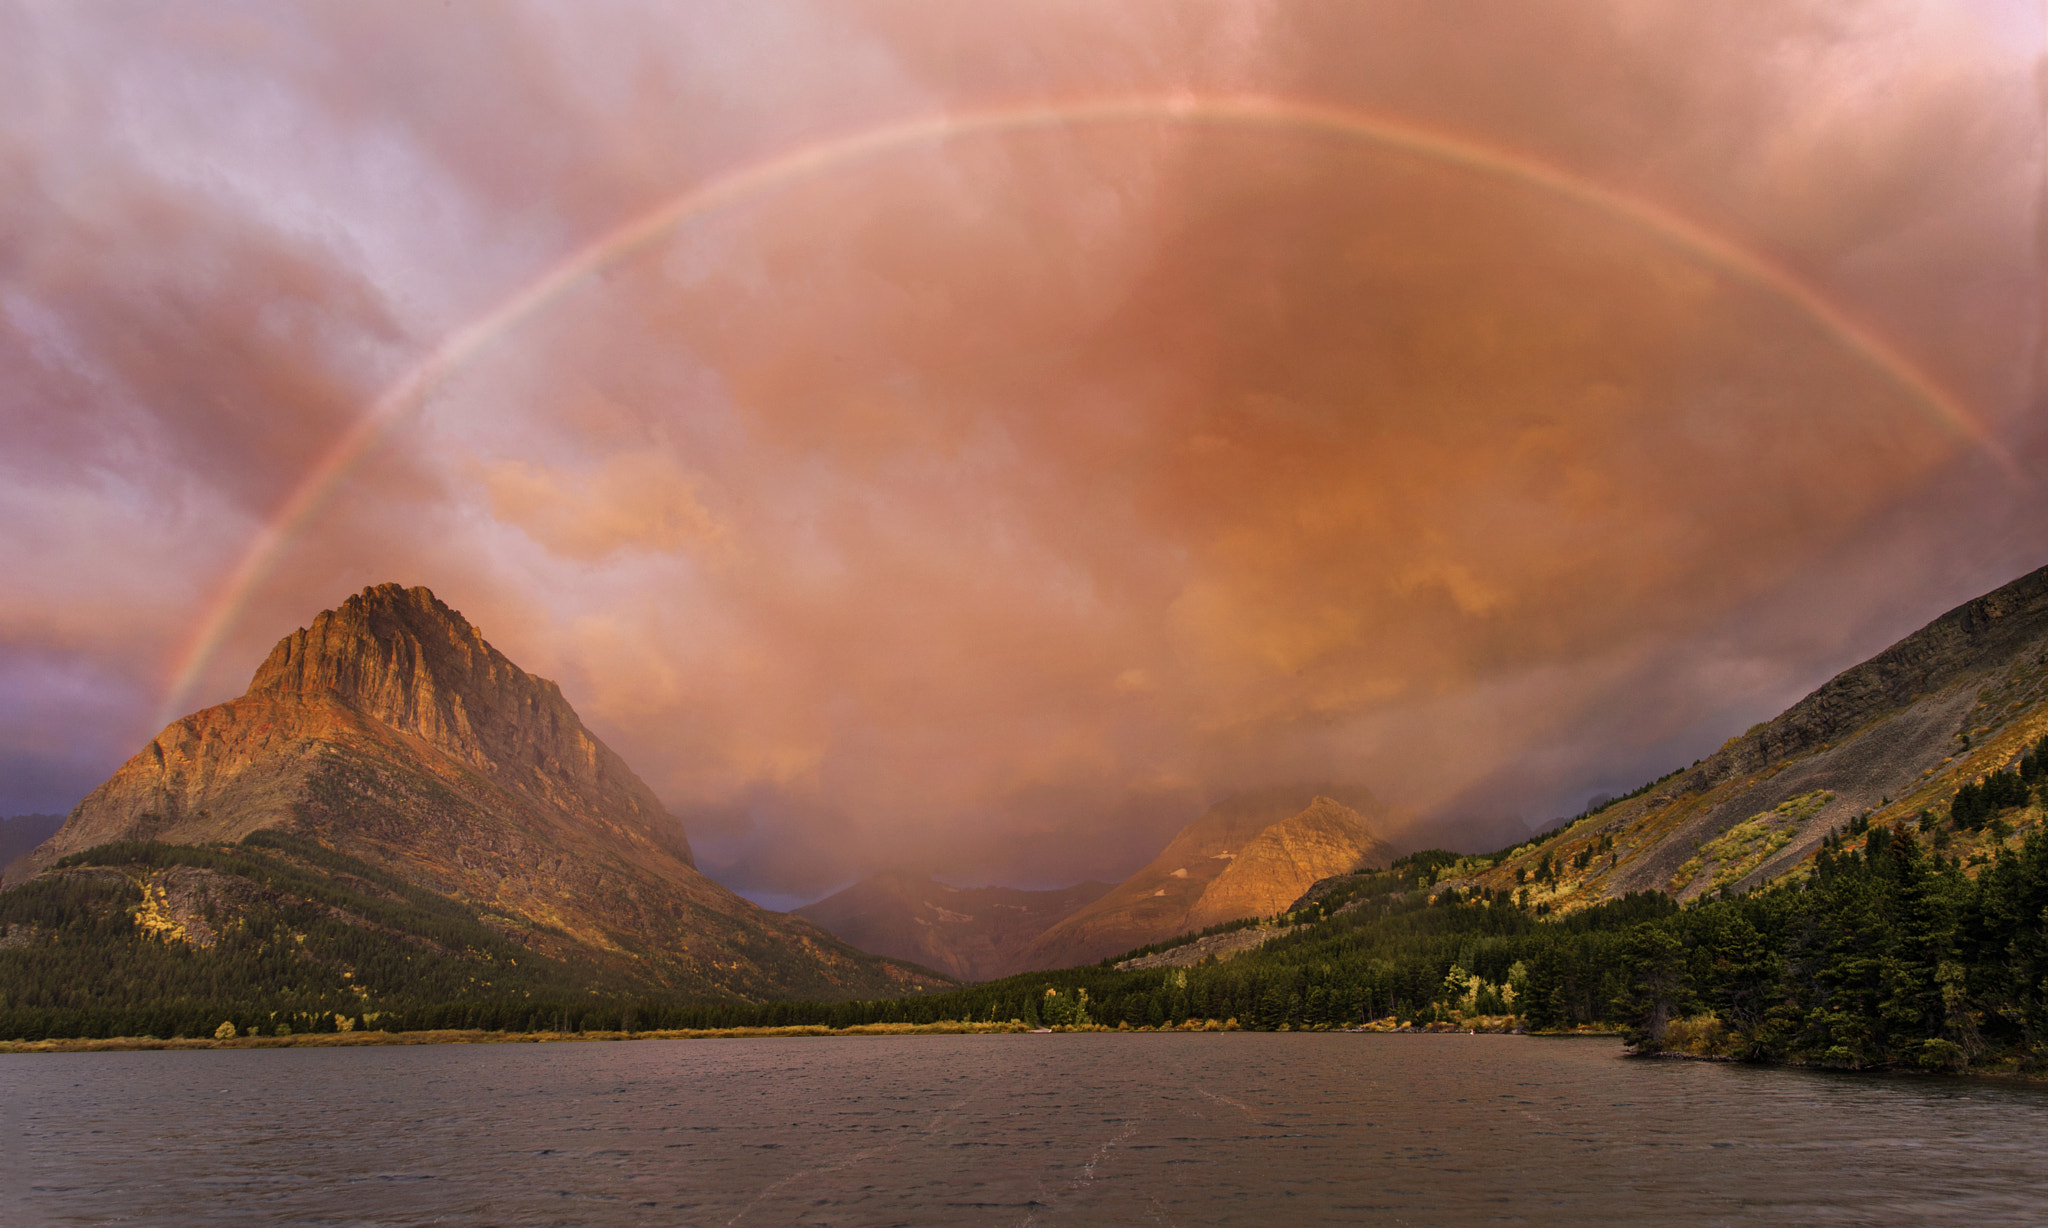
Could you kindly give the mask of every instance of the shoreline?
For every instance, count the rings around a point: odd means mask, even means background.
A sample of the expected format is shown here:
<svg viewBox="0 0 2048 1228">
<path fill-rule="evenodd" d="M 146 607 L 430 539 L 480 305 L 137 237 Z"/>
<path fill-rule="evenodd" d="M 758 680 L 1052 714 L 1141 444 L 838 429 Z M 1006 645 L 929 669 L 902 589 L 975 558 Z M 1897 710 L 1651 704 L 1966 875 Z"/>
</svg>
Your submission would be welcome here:
<svg viewBox="0 0 2048 1228">
<path fill-rule="evenodd" d="M 440 1029 L 400 1032 L 364 1031 L 247 1037 L 229 1039 L 132 1037 L 0 1041 L 0 1055 L 185 1050 L 386 1047 L 431 1045 L 609 1043 L 655 1040 L 779 1039 L 935 1035 L 998 1035 L 1092 1033 L 1133 1035 L 1243 1032 L 1242 1027 L 1109 1027 L 1098 1025 L 1033 1028 L 1018 1022 L 948 1022 L 925 1024 L 868 1024 L 836 1029 L 821 1025 L 632 1031 L 509 1032 L 474 1029 Z M 1841 1074 L 1981 1079 L 2048 1086 L 2048 1073 L 2028 1073 L 2009 1063 L 1951 1071 L 1937 1071 L 1898 1067 L 1850 1069 L 1795 1062 L 1746 1063 L 1731 1056 L 1666 1050 L 1644 1053 L 1625 1048 L 1620 1056 L 1628 1059 L 1703 1062 Z M 1529 1031 L 1500 1027 L 1439 1025 L 1314 1029 L 1331 1035 L 1515 1035 L 1541 1039 L 1621 1039 L 1620 1031 L 1592 1029 Z"/>
<path fill-rule="evenodd" d="M 1141 1028 L 1101 1026 L 1034 1028 L 1018 1022 L 899 1024 L 865 1024 L 836 1029 L 822 1025 L 661 1030 L 558 1032 L 511 1032 L 474 1029 L 438 1029 L 400 1032 L 368 1031 L 293 1034 L 288 1036 L 159 1038 L 153 1037 L 78 1038 L 0 1041 L 0 1054 L 67 1053 L 171 1050 L 367 1047 L 450 1044 L 526 1044 L 620 1042 L 646 1040 L 693 1040 L 928 1035 L 977 1035 L 1045 1033 L 1180 1034 L 1248 1031 L 1232 1020 L 1222 1026 Z M 1329 1034 L 1430 1035 L 1532 1035 L 1548 1038 L 1616 1038 L 1619 1032 L 1587 1030 L 1525 1033 L 1505 1027 L 1437 1025 L 1314 1029 Z"/>
<path fill-rule="evenodd" d="M 408 1045 L 615 1042 L 645 1040 L 859 1036 L 947 1034 L 951 1035 L 1027 1033 L 1033 1029 L 1009 1022 L 964 1024 L 955 1022 L 927 1024 L 868 1024 L 836 1029 L 820 1025 L 751 1028 L 560 1032 L 511 1032 L 474 1029 L 435 1029 L 401 1032 L 361 1031 L 246 1037 L 228 1039 L 131 1037 L 0 1041 L 0 1054 L 207 1049 L 259 1049 L 404 1046 Z"/>
<path fill-rule="evenodd" d="M 1671 1061 L 1752 1066 L 1762 1069 L 1776 1069 L 1866 1077 L 1870 1076 L 1951 1079 L 1988 1079 L 2048 1086 L 2048 1071 L 2029 1072 L 2010 1061 L 1984 1066 L 1974 1066 L 1957 1069 L 1928 1069 L 1909 1066 L 1881 1066 L 1853 1067 L 1794 1061 L 1754 1061 L 1724 1054 L 1701 1054 L 1672 1050 L 1640 1051 L 1626 1047 L 1620 1056 L 1631 1061 Z"/>
</svg>

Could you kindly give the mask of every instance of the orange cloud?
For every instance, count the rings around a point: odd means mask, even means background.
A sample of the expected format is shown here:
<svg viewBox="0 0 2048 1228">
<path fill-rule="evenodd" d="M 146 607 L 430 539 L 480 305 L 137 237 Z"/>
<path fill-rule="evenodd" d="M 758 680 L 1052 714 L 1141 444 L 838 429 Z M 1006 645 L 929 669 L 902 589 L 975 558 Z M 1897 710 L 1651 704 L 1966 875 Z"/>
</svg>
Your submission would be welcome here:
<svg viewBox="0 0 2048 1228">
<path fill-rule="evenodd" d="M 550 552 L 573 558 L 597 559 L 629 548 L 671 554 L 705 547 L 719 542 L 725 530 L 698 501 L 685 474 L 666 459 L 652 453 L 623 453 L 610 456 L 593 472 L 572 474 L 537 463 L 508 459 L 480 464 L 478 473 L 494 517 L 517 526 Z"/>
<path fill-rule="evenodd" d="M 1323 134 L 1146 121 L 956 136 L 779 182 L 562 291 L 432 387 L 300 534 L 230 628 L 193 702 L 234 694 L 273 640 L 363 583 L 429 583 L 523 665 L 549 676 L 692 824 L 708 862 L 742 886 L 796 893 L 905 857 L 965 877 L 1039 882 L 1121 874 L 1214 792 L 1285 780 L 1359 780 L 1438 824 L 1475 814 L 1543 816 L 1686 759 L 1943 607 L 2038 563 L 2042 493 L 2002 477 L 1796 296 L 1543 186 Z M 2039 6 L 1875 4 L 1851 22 L 1822 0 L 1712 6 L 1383 4 L 763 4 L 595 10 L 574 20 L 363 5 L 300 11 L 253 4 L 141 26 L 65 5 L 0 18 L 0 499 L 12 531 L 1 536 L 0 669 L 13 711 L 59 715 L 0 729 L 1 779 L 97 781 L 50 750 L 54 729 L 118 762 L 219 581 L 381 386 L 583 244 L 719 175 L 885 122 L 1133 91 L 1245 92 L 1377 110 L 1516 152 L 1684 216 L 1757 252 L 1938 379 L 1990 423 L 2027 473 L 2042 470 Z"/>
</svg>

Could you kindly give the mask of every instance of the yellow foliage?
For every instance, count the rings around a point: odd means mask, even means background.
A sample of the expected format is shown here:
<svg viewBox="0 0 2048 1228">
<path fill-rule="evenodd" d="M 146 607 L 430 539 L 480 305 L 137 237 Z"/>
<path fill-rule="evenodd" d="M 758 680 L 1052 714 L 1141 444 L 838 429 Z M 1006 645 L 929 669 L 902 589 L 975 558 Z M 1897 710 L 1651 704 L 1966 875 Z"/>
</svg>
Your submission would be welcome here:
<svg viewBox="0 0 2048 1228">
<path fill-rule="evenodd" d="M 1729 1034 L 1726 1025 L 1714 1014 L 1708 1013 L 1687 1018 L 1676 1019 L 1667 1024 L 1663 1044 L 1664 1051 L 1698 1057 L 1719 1057 L 1728 1055 Z"/>
<path fill-rule="evenodd" d="M 167 942 L 183 940 L 186 936 L 184 927 L 171 913 L 167 893 L 153 876 L 141 884 L 142 900 L 132 915 L 138 928 L 151 936 Z"/>
<path fill-rule="evenodd" d="M 1683 864 L 1670 880 L 1670 890 L 1675 893 L 1685 890 L 1709 863 L 1715 868 L 1708 890 L 1717 889 L 1742 879 L 1791 842 L 1794 831 L 1835 797 L 1831 791 L 1817 790 L 1787 800 L 1771 811 L 1759 813 L 1727 830 L 1721 836 L 1700 846 L 1698 854 Z"/>
</svg>

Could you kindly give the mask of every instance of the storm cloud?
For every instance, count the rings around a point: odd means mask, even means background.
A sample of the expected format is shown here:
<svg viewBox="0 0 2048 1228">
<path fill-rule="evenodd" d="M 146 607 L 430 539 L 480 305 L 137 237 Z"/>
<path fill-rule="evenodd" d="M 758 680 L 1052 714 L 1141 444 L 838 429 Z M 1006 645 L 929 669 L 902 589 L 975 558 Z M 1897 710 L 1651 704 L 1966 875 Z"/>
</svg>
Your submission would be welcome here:
<svg viewBox="0 0 2048 1228">
<path fill-rule="evenodd" d="M 709 870 L 761 898 L 786 903 L 887 865 L 1031 886 L 1126 874 L 1207 800 L 1234 789 L 1307 779 L 1363 782 L 1414 816 L 1412 837 L 1556 815 L 1690 760 L 1952 605 L 2047 561 L 2048 71 L 2035 3 L 1521 4 L 211 5 L 204 13 L 30 4 L 0 10 L 0 600 L 0 808 L 65 808 L 177 712 L 237 694 L 271 643 L 366 583 L 427 584 L 568 697 L 685 820 Z M 633 220 L 717 182 L 741 183 L 509 317 L 394 418 L 240 589 L 237 568 L 384 391 L 442 345 Z M 1269 110 L 1257 123 L 1202 108 L 1219 98 Z M 1032 122 L 967 123 L 1008 107 Z"/>
</svg>

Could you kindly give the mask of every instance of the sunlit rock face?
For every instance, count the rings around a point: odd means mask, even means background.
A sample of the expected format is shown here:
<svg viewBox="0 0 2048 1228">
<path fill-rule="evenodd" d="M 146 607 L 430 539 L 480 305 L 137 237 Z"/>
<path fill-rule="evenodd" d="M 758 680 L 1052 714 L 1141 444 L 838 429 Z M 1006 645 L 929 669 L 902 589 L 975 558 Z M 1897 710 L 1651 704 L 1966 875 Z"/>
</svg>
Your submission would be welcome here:
<svg viewBox="0 0 2048 1228">
<path fill-rule="evenodd" d="M 523 941 L 557 956 L 594 958 L 631 967 L 655 983 L 682 990 L 757 996 L 903 992 L 917 974 L 857 952 L 804 921 L 760 909 L 697 872 L 683 829 L 633 771 L 584 726 L 555 684 L 522 671 L 427 589 L 387 584 L 364 590 L 277 643 L 243 696 L 176 720 L 82 802 L 58 833 L 8 873 L 10 882 L 81 849 L 117 841 L 229 843 L 260 829 L 286 829 L 379 865 L 429 889 L 480 904 L 514 923 Z"/>
<path fill-rule="evenodd" d="M 1100 899 L 1044 933 L 1021 958 L 1019 967 L 1058 967 L 1087 962 L 1185 932 L 1244 917 L 1267 916 L 1286 908 L 1318 879 L 1387 863 L 1392 851 L 1373 825 L 1387 811 L 1367 789 L 1327 787 L 1306 789 L 1279 789 L 1237 796 L 1218 804 L 1177 835 L 1156 859 Z"/>
</svg>

